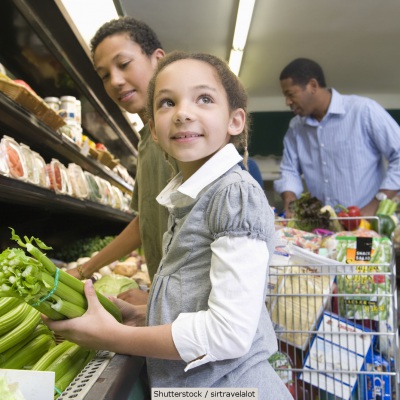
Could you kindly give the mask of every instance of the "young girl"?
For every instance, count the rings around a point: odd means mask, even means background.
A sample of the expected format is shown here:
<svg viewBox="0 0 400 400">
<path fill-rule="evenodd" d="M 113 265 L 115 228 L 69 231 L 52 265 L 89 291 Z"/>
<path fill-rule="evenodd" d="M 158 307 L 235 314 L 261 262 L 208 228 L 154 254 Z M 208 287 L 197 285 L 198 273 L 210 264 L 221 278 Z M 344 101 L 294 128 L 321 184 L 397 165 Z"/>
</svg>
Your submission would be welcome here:
<svg viewBox="0 0 400 400">
<path fill-rule="evenodd" d="M 45 320 L 49 327 L 66 338 L 84 346 L 126 354 L 146 356 L 150 387 L 193 387 L 258 388 L 260 399 L 293 399 L 284 384 L 268 362 L 268 358 L 277 350 L 277 340 L 265 305 L 266 283 L 269 256 L 273 253 L 274 217 L 265 195 L 257 182 L 237 164 L 242 159 L 234 146 L 247 148 L 246 93 L 236 76 L 231 72 L 225 62 L 211 55 L 174 52 L 161 60 L 154 76 L 149 85 L 148 98 L 149 121 L 153 138 L 167 154 L 177 160 L 180 172 L 157 197 L 158 202 L 168 208 L 170 213 L 169 227 L 163 239 L 163 257 L 153 281 L 147 307 L 147 327 L 136 327 L 137 308 L 119 300 L 115 300 L 121 307 L 125 324 L 119 324 L 99 304 L 89 280 L 85 286 L 89 307 L 84 316 L 66 321 Z"/>
</svg>

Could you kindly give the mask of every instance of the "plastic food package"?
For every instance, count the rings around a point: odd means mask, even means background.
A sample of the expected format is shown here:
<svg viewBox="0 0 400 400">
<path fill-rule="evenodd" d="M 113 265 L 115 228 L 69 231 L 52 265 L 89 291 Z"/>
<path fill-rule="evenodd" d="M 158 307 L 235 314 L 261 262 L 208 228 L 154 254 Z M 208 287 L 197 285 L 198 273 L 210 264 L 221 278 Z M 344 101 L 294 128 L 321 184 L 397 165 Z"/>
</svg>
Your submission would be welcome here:
<svg viewBox="0 0 400 400">
<path fill-rule="evenodd" d="M 97 202 L 101 202 L 101 192 L 98 184 L 93 174 L 89 173 L 88 171 L 84 171 L 84 175 L 88 185 L 89 191 L 89 196 L 90 200 Z"/>
<path fill-rule="evenodd" d="M 89 197 L 89 191 L 88 184 L 83 171 L 79 165 L 72 163 L 68 164 L 68 175 L 71 183 L 73 196 L 81 199 L 85 199 Z"/>
<path fill-rule="evenodd" d="M 9 170 L 6 159 L 6 154 L 3 150 L 1 146 L 0 147 L 0 175 L 7 176 L 8 178 L 9 174 Z"/>
<path fill-rule="evenodd" d="M 49 176 L 48 175 L 45 161 L 44 160 L 40 154 L 36 152 L 31 150 L 32 153 L 35 166 L 38 176 L 38 185 L 45 188 L 49 188 L 50 186 Z"/>
<path fill-rule="evenodd" d="M 63 194 L 67 193 L 67 185 L 65 179 L 65 175 L 62 173 L 63 169 L 63 164 L 58 160 L 53 158 L 51 162 L 47 166 L 47 170 L 49 178 L 50 184 L 50 188 L 56 192 L 56 193 Z"/>
<path fill-rule="evenodd" d="M 61 165 L 61 172 L 62 178 L 65 183 L 65 193 L 63 194 L 66 194 L 70 196 L 73 196 L 73 191 L 72 184 L 70 178 L 68 174 L 68 170 L 66 166 L 62 164 Z"/>
<path fill-rule="evenodd" d="M 106 180 L 100 177 L 95 176 L 95 180 L 96 179 L 100 189 L 102 198 L 101 199 L 101 203 L 109 206 L 114 207 L 114 201 L 111 184 Z"/>
<path fill-rule="evenodd" d="M 20 146 L 21 153 L 24 159 L 26 168 L 27 177 L 27 181 L 33 184 L 37 185 L 39 182 L 39 174 L 37 169 L 36 169 L 34 157 L 32 151 L 28 145 L 21 143 Z"/>
<path fill-rule="evenodd" d="M 112 192 L 114 200 L 114 208 L 121 210 L 123 206 L 124 200 L 122 191 L 117 187 L 116 186 L 112 186 Z"/>
<path fill-rule="evenodd" d="M 5 157 L 6 163 L 9 170 L 9 176 L 13 178 L 25 181 L 27 180 L 27 171 L 23 155 L 21 153 L 20 145 L 12 138 L 4 135 L 0 142 L 0 146 Z"/>
</svg>

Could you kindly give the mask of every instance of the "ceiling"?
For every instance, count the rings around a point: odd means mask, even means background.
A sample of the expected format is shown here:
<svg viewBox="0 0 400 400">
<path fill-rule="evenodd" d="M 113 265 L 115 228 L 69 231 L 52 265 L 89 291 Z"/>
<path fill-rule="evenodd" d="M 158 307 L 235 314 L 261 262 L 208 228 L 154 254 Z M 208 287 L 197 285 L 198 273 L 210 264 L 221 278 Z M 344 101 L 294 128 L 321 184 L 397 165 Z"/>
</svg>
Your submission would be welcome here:
<svg viewBox="0 0 400 400">
<path fill-rule="evenodd" d="M 287 110 L 279 85 L 279 74 L 284 66 L 296 57 L 309 57 L 320 63 L 325 72 L 327 84 L 344 93 L 353 93 L 371 97 L 387 108 L 400 109 L 400 0 L 256 0 L 252 22 L 239 76 L 249 93 L 249 111 L 272 111 Z M 142 19 L 156 31 L 167 52 L 175 49 L 208 52 L 228 61 L 239 0 L 113 0 L 119 12 Z"/>
</svg>

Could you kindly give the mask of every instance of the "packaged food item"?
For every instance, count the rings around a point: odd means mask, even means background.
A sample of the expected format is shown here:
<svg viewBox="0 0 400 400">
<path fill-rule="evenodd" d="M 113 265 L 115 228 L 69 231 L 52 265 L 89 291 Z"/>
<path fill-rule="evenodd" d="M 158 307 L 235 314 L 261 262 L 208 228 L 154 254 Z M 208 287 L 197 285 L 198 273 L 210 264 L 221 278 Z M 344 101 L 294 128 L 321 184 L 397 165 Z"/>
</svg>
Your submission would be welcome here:
<svg viewBox="0 0 400 400">
<path fill-rule="evenodd" d="M 6 159 L 6 154 L 3 150 L 1 146 L 0 147 L 0 175 L 7 176 L 8 178 L 9 174 L 9 170 Z"/>
<path fill-rule="evenodd" d="M 391 248 L 391 242 L 388 238 L 364 237 L 353 237 L 337 236 L 337 261 L 348 264 L 346 274 L 337 276 L 338 293 L 342 296 L 339 297 L 339 309 L 341 315 L 349 319 L 364 320 L 387 321 L 390 304 L 390 291 L 391 279 L 389 274 L 392 255 Z"/>
<path fill-rule="evenodd" d="M 111 207 L 115 208 L 115 200 L 113 194 L 112 186 L 110 182 L 106 180 L 104 180 L 105 189 L 107 201 L 107 204 Z"/>
<path fill-rule="evenodd" d="M 65 193 L 63 194 L 66 194 L 70 196 L 73 196 L 73 191 L 72 184 L 70 178 L 68 174 L 68 170 L 66 166 L 62 164 L 61 165 L 61 172 L 62 178 L 65 183 Z"/>
<path fill-rule="evenodd" d="M 31 151 L 32 153 L 35 166 L 38 176 L 38 185 L 45 188 L 49 188 L 50 186 L 49 176 L 48 175 L 45 161 L 44 160 L 40 154 L 32 150 Z"/>
<path fill-rule="evenodd" d="M 274 369 L 287 387 L 293 397 L 296 398 L 295 374 L 293 371 L 293 363 L 289 356 L 282 352 L 278 351 L 268 359 L 269 362 Z"/>
<path fill-rule="evenodd" d="M 38 184 L 39 182 L 39 176 L 38 171 L 36 167 L 32 151 L 28 145 L 21 143 L 20 146 L 21 153 L 24 159 L 25 164 L 26 168 L 27 181 L 33 184 Z"/>
<path fill-rule="evenodd" d="M 48 97 L 44 98 L 44 100 L 49 107 L 50 108 L 54 111 L 57 112 L 60 110 L 60 99 L 56 97 Z"/>
<path fill-rule="evenodd" d="M 112 192 L 114 200 L 114 208 L 121 210 L 123 206 L 124 200 L 122 191 L 117 187 L 116 186 L 112 186 Z"/>
<path fill-rule="evenodd" d="M 50 189 L 54 190 L 57 193 L 63 194 L 66 193 L 67 187 L 66 188 L 65 176 L 62 172 L 63 168 L 63 164 L 58 160 L 53 158 L 47 166 L 47 171 L 49 178 L 50 185 Z"/>
<path fill-rule="evenodd" d="M 73 96 L 62 96 L 60 99 L 60 115 L 65 119 L 70 119 L 75 120 L 76 114 L 76 101 L 77 99 Z"/>
<path fill-rule="evenodd" d="M 94 178 L 96 181 L 100 191 L 100 198 L 99 202 L 104 205 L 108 205 L 107 193 L 107 189 L 105 186 L 105 180 L 102 178 L 98 176 L 94 176 Z"/>
<path fill-rule="evenodd" d="M 94 175 L 87 171 L 84 171 L 84 175 L 88 185 L 89 191 L 89 199 L 96 202 L 101 202 L 101 197 L 102 197 L 101 193 L 100 188 L 94 176 Z"/>
<path fill-rule="evenodd" d="M 89 190 L 86 178 L 82 169 L 80 166 L 74 163 L 70 163 L 68 166 L 68 175 L 71 183 L 72 189 L 72 195 L 76 197 L 81 199 L 85 199 L 89 197 Z"/>
<path fill-rule="evenodd" d="M 6 162 L 9 172 L 9 176 L 13 178 L 25 181 L 27 180 L 27 169 L 25 163 L 24 158 L 21 152 L 20 145 L 12 138 L 6 135 L 4 135 L 0 142 L 0 146 L 5 157 Z"/>
</svg>

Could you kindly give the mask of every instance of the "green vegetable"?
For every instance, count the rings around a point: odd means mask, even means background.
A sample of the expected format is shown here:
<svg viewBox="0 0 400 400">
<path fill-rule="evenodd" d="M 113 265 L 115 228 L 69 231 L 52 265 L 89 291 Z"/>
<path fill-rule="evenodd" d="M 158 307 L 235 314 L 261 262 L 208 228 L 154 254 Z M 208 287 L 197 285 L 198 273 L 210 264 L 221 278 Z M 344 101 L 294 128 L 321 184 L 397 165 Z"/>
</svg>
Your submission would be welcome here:
<svg viewBox="0 0 400 400">
<path fill-rule="evenodd" d="M 40 320 L 40 313 L 33 308 L 29 308 L 29 313 L 22 323 L 17 326 L 2 336 L 0 338 L 0 353 L 4 352 L 26 338 L 34 331 Z"/>
<path fill-rule="evenodd" d="M 72 342 L 65 340 L 64 341 L 54 347 L 47 352 L 33 365 L 31 369 L 34 371 L 46 371 L 49 366 L 57 359 L 68 349 L 74 345 Z"/>
<path fill-rule="evenodd" d="M 397 207 L 397 203 L 394 201 L 390 199 L 386 199 L 381 201 L 380 201 L 376 214 L 376 215 L 380 214 L 382 215 L 386 215 L 390 216 L 396 211 Z"/>
<path fill-rule="evenodd" d="M 396 224 L 390 215 L 382 214 L 377 214 L 378 219 L 372 219 L 371 222 L 371 228 L 375 231 L 384 236 L 386 236 L 390 238 L 396 227 Z"/>
<path fill-rule="evenodd" d="M 116 274 L 107 275 L 102 277 L 97 281 L 94 284 L 95 289 L 99 292 L 104 295 L 110 296 L 116 296 L 121 293 L 130 289 L 136 289 L 139 287 L 135 280 L 129 278 L 121 275 Z"/>
<path fill-rule="evenodd" d="M 304 231 L 310 232 L 313 230 L 318 228 L 323 229 L 330 229 L 330 214 L 328 210 L 322 212 L 323 205 L 320 200 L 314 197 L 311 197 L 310 193 L 306 192 L 301 195 L 300 198 L 290 203 L 290 208 L 294 215 L 294 221 L 290 224 L 287 225 Z"/>
<path fill-rule="evenodd" d="M 45 334 L 50 335 L 53 339 L 55 344 L 54 334 L 43 322 L 39 322 L 33 332 L 27 337 L 19 342 L 14 346 L 4 352 L 0 354 L 0 368 L 3 368 L 4 363 L 5 363 L 12 358 L 14 354 L 18 352 L 21 348 L 25 347 L 28 343 L 40 335 Z"/>
<path fill-rule="evenodd" d="M 68 245 L 64 245 L 62 249 L 58 250 L 53 250 L 49 251 L 49 256 L 53 258 L 67 262 L 77 261 L 76 260 L 81 257 L 90 257 L 94 252 L 99 251 L 112 241 L 116 236 L 104 236 L 106 237 L 95 236 L 95 237 L 83 239 L 79 240 Z"/>
<path fill-rule="evenodd" d="M 26 318 L 29 313 L 29 309 L 30 309 L 29 305 L 25 303 L 21 303 L 11 310 L 4 314 L 0 318 L 0 336 L 6 333 L 18 325 Z"/>
<path fill-rule="evenodd" d="M 14 384 L 8 384 L 7 381 L 6 376 L 0 376 L 0 398 L 3 400 L 24 400 L 25 398 L 21 391 L 19 390 L 18 385 Z"/>
<path fill-rule="evenodd" d="M 16 297 L 27 302 L 52 319 L 72 318 L 83 314 L 88 306 L 84 293 L 84 283 L 56 267 L 52 261 L 38 248 L 49 249 L 40 239 L 24 237 L 25 243 L 12 229 L 12 239 L 29 252 L 31 256 L 29 256 L 20 248 L 4 250 L 0 255 L 0 297 Z M 121 314 L 119 308 L 107 298 L 99 293 L 97 293 L 99 301 L 117 320 L 121 322 Z M 38 247 L 32 244 L 33 240 Z"/>
<path fill-rule="evenodd" d="M 2 368 L 7 369 L 21 369 L 26 368 L 32 365 L 50 349 L 56 345 L 54 339 L 51 335 L 45 334 L 41 334 L 29 342 L 23 347 L 19 350 L 6 362 L 2 366 Z"/>
<path fill-rule="evenodd" d="M 94 350 L 81 349 L 81 353 L 77 361 L 70 367 L 66 370 L 60 378 L 56 380 L 55 384 L 56 392 L 55 397 L 57 398 L 60 392 L 62 393 L 70 384 L 74 379 L 83 369 L 94 357 L 96 353 Z"/>
</svg>

